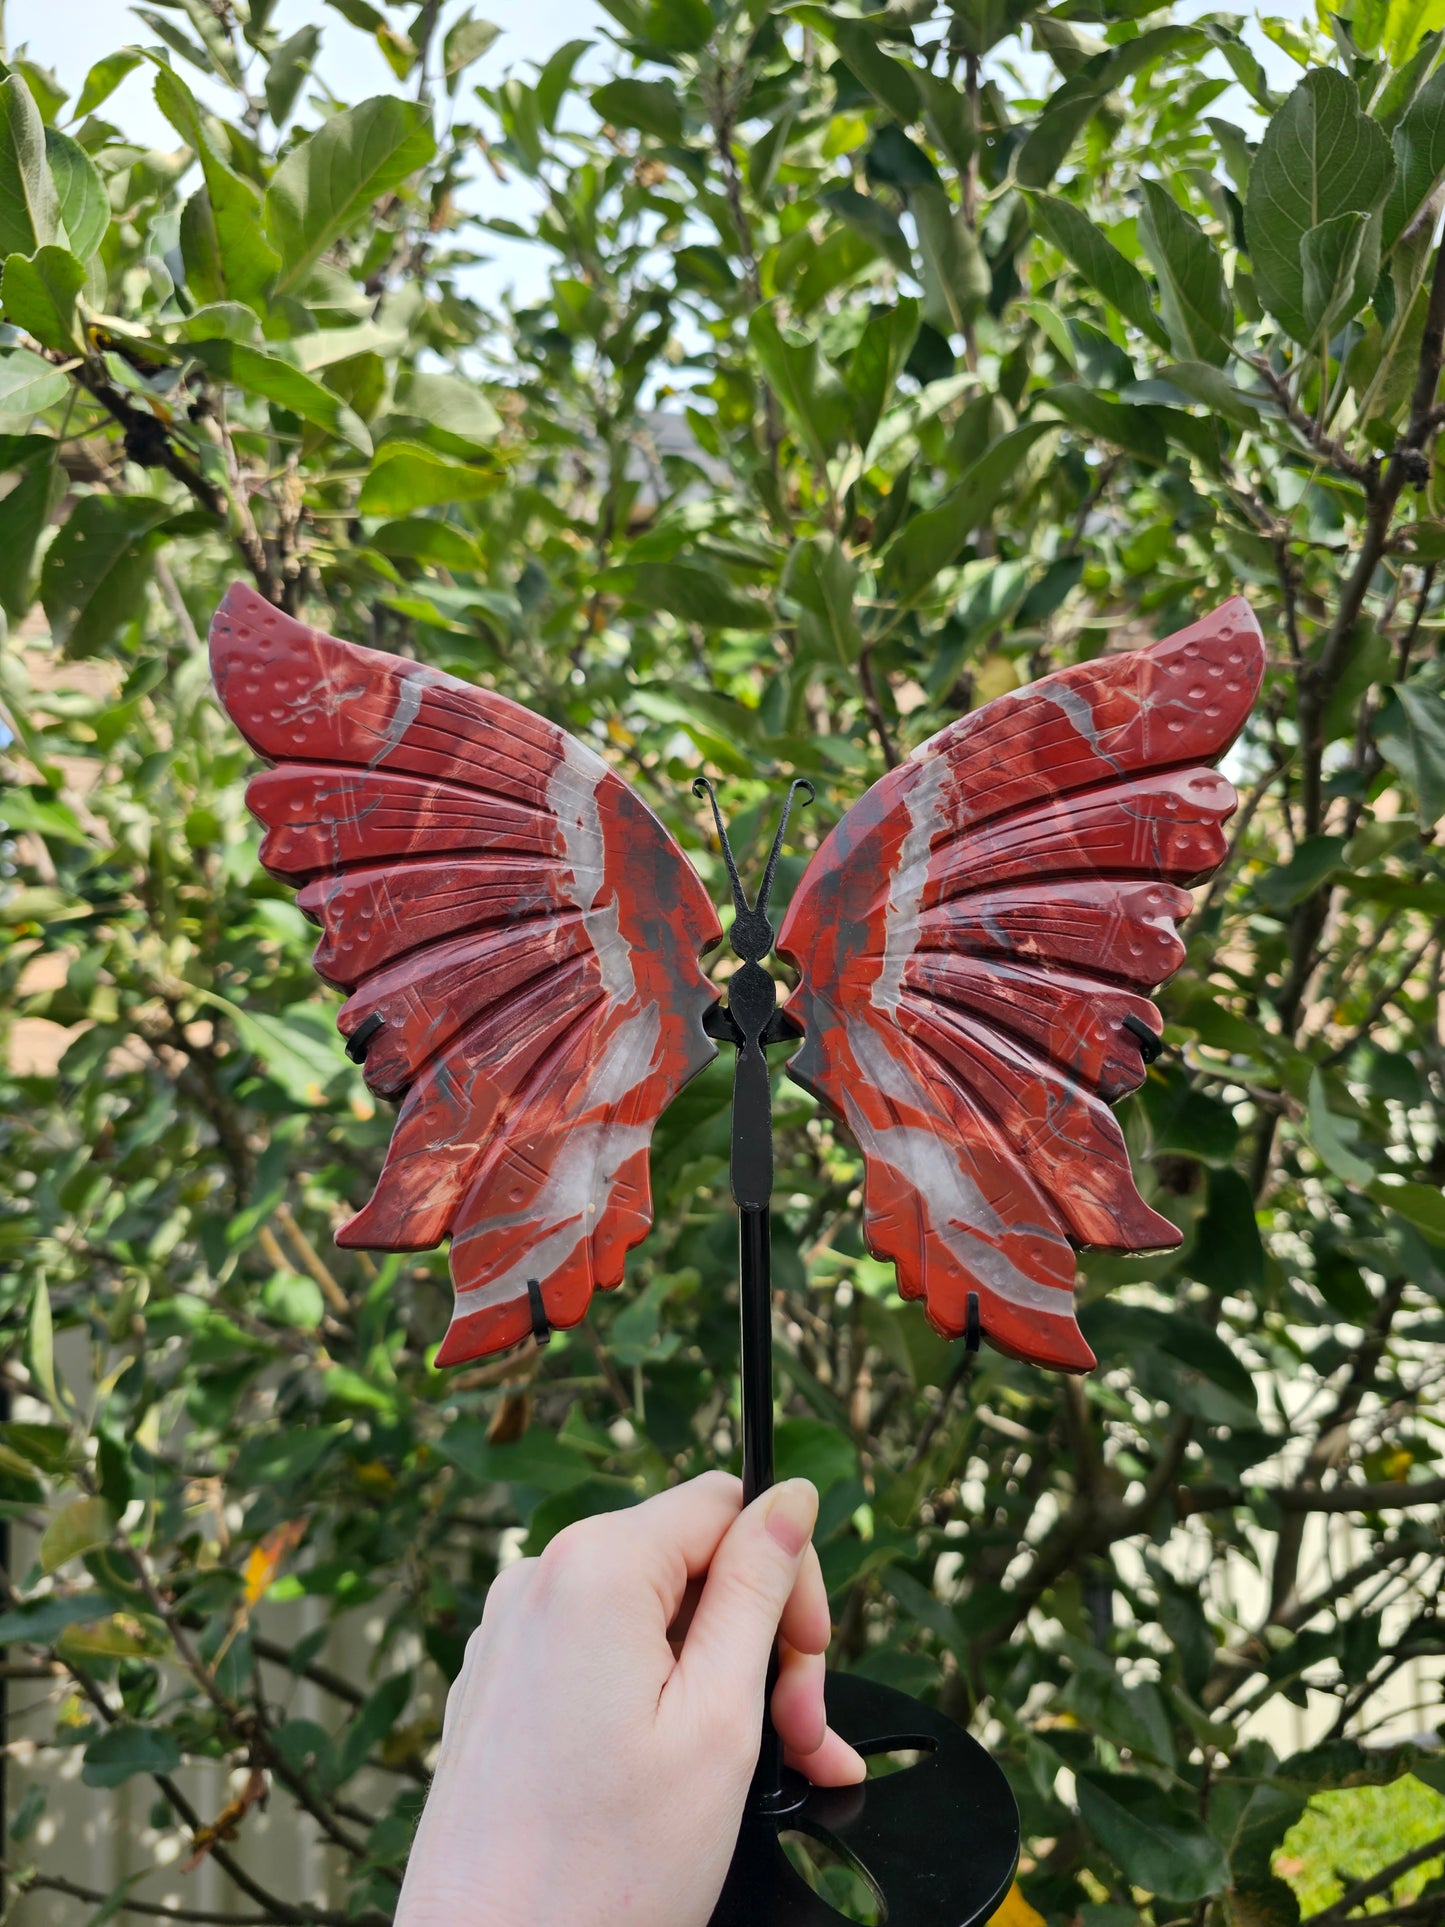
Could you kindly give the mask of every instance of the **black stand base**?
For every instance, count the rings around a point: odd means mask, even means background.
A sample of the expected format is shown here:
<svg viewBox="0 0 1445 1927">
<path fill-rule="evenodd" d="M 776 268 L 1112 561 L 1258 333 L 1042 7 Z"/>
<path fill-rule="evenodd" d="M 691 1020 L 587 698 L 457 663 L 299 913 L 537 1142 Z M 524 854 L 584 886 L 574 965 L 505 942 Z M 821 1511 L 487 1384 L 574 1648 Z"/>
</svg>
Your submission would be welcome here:
<svg viewBox="0 0 1445 1927">
<path fill-rule="evenodd" d="M 849 1919 L 812 1890 L 790 1862 L 777 1836 L 788 1829 L 810 1836 L 853 1865 L 878 1895 L 877 1917 L 892 1927 L 970 1927 L 988 1920 L 1010 1888 L 1019 1855 L 1020 1827 L 1017 1807 L 1003 1772 L 977 1742 L 947 1717 L 895 1690 L 853 1675 L 829 1674 L 826 1691 L 829 1724 L 865 1756 L 911 1749 L 923 1753 L 917 1763 L 855 1787 L 821 1790 L 789 1773 L 777 1810 L 745 1813 L 730 1873 L 709 1927 L 845 1927 Z"/>
</svg>

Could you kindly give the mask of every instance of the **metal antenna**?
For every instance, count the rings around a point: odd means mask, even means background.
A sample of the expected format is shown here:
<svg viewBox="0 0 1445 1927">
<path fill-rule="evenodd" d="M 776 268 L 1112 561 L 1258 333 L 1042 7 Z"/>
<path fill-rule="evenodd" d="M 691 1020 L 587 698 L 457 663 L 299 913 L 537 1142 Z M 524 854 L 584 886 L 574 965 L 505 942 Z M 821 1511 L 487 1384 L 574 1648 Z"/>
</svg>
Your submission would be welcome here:
<svg viewBox="0 0 1445 1927">
<path fill-rule="evenodd" d="M 692 789 L 694 796 L 700 799 L 705 794 L 710 803 L 730 881 L 735 909 L 739 915 L 746 915 L 749 907 L 744 893 L 713 783 L 707 777 L 701 776 L 693 781 Z"/>
<path fill-rule="evenodd" d="M 815 798 L 815 788 L 807 778 L 796 778 L 791 783 L 783 804 L 781 815 L 755 906 L 759 913 L 766 915 L 780 855 L 787 827 L 794 794 L 800 789 L 806 792 L 806 803 L 810 804 Z"/>
</svg>

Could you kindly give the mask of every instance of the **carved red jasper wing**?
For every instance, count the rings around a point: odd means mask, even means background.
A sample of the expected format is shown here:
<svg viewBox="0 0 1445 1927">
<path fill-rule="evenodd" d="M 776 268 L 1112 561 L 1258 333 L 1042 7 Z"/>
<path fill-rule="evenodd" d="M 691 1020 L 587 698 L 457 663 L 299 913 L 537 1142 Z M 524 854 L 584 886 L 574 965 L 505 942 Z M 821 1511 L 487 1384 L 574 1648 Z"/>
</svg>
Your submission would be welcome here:
<svg viewBox="0 0 1445 1927">
<path fill-rule="evenodd" d="M 896 1264 L 903 1296 L 924 1298 L 932 1323 L 950 1337 L 965 1332 L 969 1293 L 978 1293 L 981 1331 L 1002 1351 L 1040 1363 L 1080 1371 L 1095 1362 L 1074 1318 L 1075 1247 L 1138 1251 L 1177 1244 L 1179 1232 L 1140 1198 L 1110 1104 L 1143 1081 L 1146 1048 L 1161 1022 L 1148 996 L 1184 959 L 1175 924 L 1192 906 L 1186 886 L 1210 875 L 1227 851 L 1223 825 L 1237 802 L 1230 783 L 1210 767 L 1242 728 L 1263 678 L 1263 640 L 1248 606 L 1238 599 L 1155 647 L 1067 669 L 988 704 L 927 741 L 849 810 L 808 867 L 776 945 L 802 978 L 787 1008 L 805 1036 L 789 1072 L 851 1130 L 865 1156 L 865 1229 L 871 1250 Z"/>
<path fill-rule="evenodd" d="M 350 993 L 337 1021 L 374 1092 L 403 1101 L 375 1194 L 337 1236 L 343 1245 L 396 1250 L 429 1249 L 449 1234 L 456 1307 L 437 1360 L 454 1364 L 516 1343 L 533 1329 L 526 1281 L 537 1279 L 549 1323 L 570 1327 L 583 1317 L 593 1289 L 620 1283 L 625 1254 L 651 1226 L 648 1154 L 653 1125 L 682 1084 L 716 1054 L 701 1021 L 715 995 L 696 959 L 722 932 L 695 870 L 634 792 L 582 743 L 519 705 L 413 662 L 338 641 L 291 620 L 246 586 L 232 587 L 211 626 L 211 664 L 220 700 L 251 746 L 274 766 L 252 779 L 246 801 L 266 829 L 260 857 L 271 874 L 301 886 L 298 902 L 324 931 L 314 961 L 323 978 Z"/>
</svg>

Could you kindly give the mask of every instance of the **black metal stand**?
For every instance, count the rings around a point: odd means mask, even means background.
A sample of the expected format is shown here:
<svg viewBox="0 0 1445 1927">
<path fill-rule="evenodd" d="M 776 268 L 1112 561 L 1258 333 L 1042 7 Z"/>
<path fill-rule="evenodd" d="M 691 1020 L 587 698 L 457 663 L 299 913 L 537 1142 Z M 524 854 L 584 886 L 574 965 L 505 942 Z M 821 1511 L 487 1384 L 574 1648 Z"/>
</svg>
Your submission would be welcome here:
<svg viewBox="0 0 1445 1927">
<path fill-rule="evenodd" d="M 758 1759 L 732 1865 L 710 1927 L 832 1927 L 849 1919 L 814 1891 L 790 1861 L 779 1837 L 789 1831 L 809 1836 L 853 1868 L 876 1898 L 874 1917 L 893 1927 L 974 1927 L 994 1913 L 1014 1877 L 1020 1842 L 1019 1812 L 1003 1772 L 978 1743 L 945 1715 L 892 1689 L 853 1675 L 830 1674 L 825 1688 L 829 1725 L 866 1757 L 909 1751 L 918 1760 L 853 1788 L 817 1789 L 787 1767 L 769 1709 L 778 1662 L 769 1668 Z M 746 902 L 713 787 L 702 778 L 693 788 L 710 799 L 735 900 L 732 946 L 742 963 L 728 983 L 728 1005 L 709 1012 L 708 1032 L 736 1048 L 730 1187 L 740 1215 L 740 1405 L 744 1499 L 748 1503 L 774 1483 L 770 1202 L 773 1176 L 771 1097 L 765 1048 L 793 1036 L 776 1007 L 776 983 L 762 966 L 774 943 L 767 908 L 794 790 L 812 786 L 798 781 L 791 786 L 755 905 Z"/>
</svg>

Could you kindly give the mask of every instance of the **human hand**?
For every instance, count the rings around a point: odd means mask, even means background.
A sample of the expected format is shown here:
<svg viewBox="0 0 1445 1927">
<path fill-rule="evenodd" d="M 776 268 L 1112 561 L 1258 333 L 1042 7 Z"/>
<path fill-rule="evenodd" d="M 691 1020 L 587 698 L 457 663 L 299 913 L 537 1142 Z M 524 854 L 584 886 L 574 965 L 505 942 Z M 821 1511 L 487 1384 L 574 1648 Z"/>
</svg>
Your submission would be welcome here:
<svg viewBox="0 0 1445 1927">
<path fill-rule="evenodd" d="M 625 1511 L 595 1517 L 566 1528 L 537 1559 L 522 1560 L 499 1574 L 448 1699 L 438 1766 L 413 1849 L 395 1921 L 401 1927 L 704 1927 L 722 1890 L 757 1755 L 767 1667 L 780 1631 L 780 1667 L 771 1710 L 789 1762 L 819 1785 L 844 1785 L 864 1778 L 863 1759 L 825 1724 L 822 1659 L 831 1631 L 824 1583 L 810 1538 L 819 1499 L 807 1480 L 787 1480 L 743 1510 L 740 1481 L 713 1471 Z"/>
</svg>

